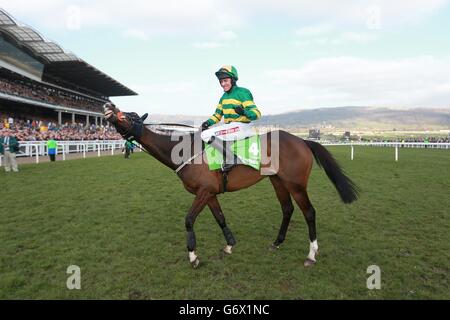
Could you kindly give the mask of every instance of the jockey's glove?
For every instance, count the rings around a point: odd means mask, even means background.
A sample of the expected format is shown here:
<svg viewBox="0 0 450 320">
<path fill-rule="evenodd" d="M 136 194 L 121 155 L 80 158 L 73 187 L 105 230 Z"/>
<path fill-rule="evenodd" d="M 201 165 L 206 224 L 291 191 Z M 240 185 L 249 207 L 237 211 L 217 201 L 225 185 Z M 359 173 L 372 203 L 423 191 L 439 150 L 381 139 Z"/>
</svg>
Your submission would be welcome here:
<svg viewBox="0 0 450 320">
<path fill-rule="evenodd" d="M 207 121 L 206 121 L 202 123 L 201 128 L 202 131 L 208 129 L 209 125 Z"/>
<path fill-rule="evenodd" d="M 234 109 L 237 114 L 241 115 L 245 115 L 245 111 L 243 107 L 241 106 L 236 106 L 238 107 L 234 107 L 236 108 Z"/>
</svg>

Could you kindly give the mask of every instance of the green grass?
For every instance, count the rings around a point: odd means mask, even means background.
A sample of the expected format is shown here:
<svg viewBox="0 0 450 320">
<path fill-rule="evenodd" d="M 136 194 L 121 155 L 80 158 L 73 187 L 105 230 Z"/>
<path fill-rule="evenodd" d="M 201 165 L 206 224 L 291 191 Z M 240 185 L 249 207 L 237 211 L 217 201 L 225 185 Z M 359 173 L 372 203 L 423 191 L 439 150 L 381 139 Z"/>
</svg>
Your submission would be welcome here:
<svg viewBox="0 0 450 320">
<path fill-rule="evenodd" d="M 191 268 L 187 258 L 184 223 L 185 214 L 194 197 L 186 192 L 177 176 L 152 158 L 142 153 L 135 154 L 129 162 L 118 156 L 50 163 L 22 165 L 18 174 L 0 172 L 1 193 L 0 230 L 0 299 L 449 299 L 450 223 L 450 152 L 446 150 L 424 150 L 400 149 L 400 162 L 394 162 L 394 149 L 355 147 L 355 161 L 349 161 L 350 147 L 331 147 L 332 152 L 363 191 L 360 200 L 351 205 L 344 205 L 324 173 L 315 166 L 310 179 L 309 194 L 317 212 L 318 239 L 320 252 L 316 266 L 307 270 L 302 265 L 309 248 L 306 224 L 297 206 L 286 239 L 280 250 L 272 252 L 267 249 L 275 239 L 281 220 L 280 208 L 268 178 L 247 190 L 218 196 L 228 223 L 238 242 L 231 256 L 225 256 L 220 252 L 226 241 L 208 209 L 203 210 L 195 225 L 200 266 L 196 271 Z M 366 289 L 367 267 L 373 263 L 381 268 L 382 290 Z M 66 268 L 73 264 L 81 267 L 81 290 L 68 290 Z"/>
</svg>

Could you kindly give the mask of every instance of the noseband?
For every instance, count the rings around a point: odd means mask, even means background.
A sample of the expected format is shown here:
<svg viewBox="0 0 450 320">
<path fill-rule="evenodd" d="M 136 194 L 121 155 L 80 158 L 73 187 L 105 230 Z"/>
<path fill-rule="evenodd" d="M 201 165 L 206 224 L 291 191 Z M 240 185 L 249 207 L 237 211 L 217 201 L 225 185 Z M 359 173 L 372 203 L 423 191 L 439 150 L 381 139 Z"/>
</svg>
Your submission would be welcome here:
<svg viewBox="0 0 450 320">
<path fill-rule="evenodd" d="M 146 119 L 148 115 L 147 113 L 145 114 L 141 117 L 136 113 L 133 112 L 129 113 L 125 113 L 119 112 L 117 115 L 118 119 L 121 119 L 122 116 L 125 116 L 131 124 L 129 128 L 127 129 L 120 128 L 118 131 L 122 136 L 125 140 L 130 141 L 138 139 L 142 136 L 143 132 L 144 125 L 143 124 L 144 120 Z"/>
</svg>

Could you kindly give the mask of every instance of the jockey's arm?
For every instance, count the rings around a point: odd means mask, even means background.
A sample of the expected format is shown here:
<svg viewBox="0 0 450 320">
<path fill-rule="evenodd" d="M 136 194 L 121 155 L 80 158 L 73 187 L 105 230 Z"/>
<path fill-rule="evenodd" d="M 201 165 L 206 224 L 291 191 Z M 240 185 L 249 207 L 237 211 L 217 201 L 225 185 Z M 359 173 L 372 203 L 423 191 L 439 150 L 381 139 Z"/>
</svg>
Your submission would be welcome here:
<svg viewBox="0 0 450 320">
<path fill-rule="evenodd" d="M 221 119 L 223 115 L 223 112 L 222 105 L 219 103 L 216 109 L 214 114 L 207 120 L 208 125 L 210 126 L 215 124 L 219 122 L 220 122 Z"/>
<path fill-rule="evenodd" d="M 242 93 L 241 102 L 242 100 L 242 106 L 244 109 L 244 114 L 249 120 L 253 121 L 259 119 L 261 116 L 261 114 L 254 102 L 253 97 L 250 91 L 248 90 L 247 90 Z"/>
<path fill-rule="evenodd" d="M 255 105 L 251 105 L 253 106 L 244 107 L 244 114 L 249 120 L 253 121 L 259 119 L 261 116 L 261 114 L 257 107 Z"/>
</svg>

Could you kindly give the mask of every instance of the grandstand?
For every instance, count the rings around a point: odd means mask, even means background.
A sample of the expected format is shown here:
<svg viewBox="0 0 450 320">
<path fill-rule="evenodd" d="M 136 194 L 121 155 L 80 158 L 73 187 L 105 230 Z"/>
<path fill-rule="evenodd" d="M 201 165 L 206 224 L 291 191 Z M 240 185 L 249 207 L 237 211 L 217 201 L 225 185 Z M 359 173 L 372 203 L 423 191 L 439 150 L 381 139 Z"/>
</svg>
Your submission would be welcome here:
<svg viewBox="0 0 450 320">
<path fill-rule="evenodd" d="M 103 125 L 102 105 L 114 96 L 123 96 L 136 95 L 136 93 L 81 59 L 74 54 L 66 51 L 57 44 L 46 40 L 39 32 L 32 28 L 19 23 L 0 7 L 0 119 L 8 126 L 8 119 L 19 120 L 23 122 L 34 121 L 52 123 L 58 126 L 65 124 L 82 124 L 86 127 Z"/>
</svg>

